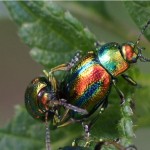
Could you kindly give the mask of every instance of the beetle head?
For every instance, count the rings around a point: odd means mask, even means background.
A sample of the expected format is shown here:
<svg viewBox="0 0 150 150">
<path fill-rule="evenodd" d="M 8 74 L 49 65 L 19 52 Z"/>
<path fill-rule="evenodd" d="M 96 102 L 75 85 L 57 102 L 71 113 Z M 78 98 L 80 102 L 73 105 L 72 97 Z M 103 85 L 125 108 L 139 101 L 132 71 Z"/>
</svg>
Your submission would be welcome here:
<svg viewBox="0 0 150 150">
<path fill-rule="evenodd" d="M 131 42 L 129 42 L 122 44 L 121 51 L 124 58 L 127 62 L 132 63 L 136 63 L 138 58 L 140 61 L 146 62 L 150 62 L 150 59 L 143 56 L 142 54 L 142 50 L 144 50 L 144 48 L 139 47 L 139 43 L 142 35 L 150 24 L 150 20 L 149 20 L 146 25 L 142 28 L 141 33 L 140 33 L 138 38 L 136 42 L 135 43 Z"/>
</svg>

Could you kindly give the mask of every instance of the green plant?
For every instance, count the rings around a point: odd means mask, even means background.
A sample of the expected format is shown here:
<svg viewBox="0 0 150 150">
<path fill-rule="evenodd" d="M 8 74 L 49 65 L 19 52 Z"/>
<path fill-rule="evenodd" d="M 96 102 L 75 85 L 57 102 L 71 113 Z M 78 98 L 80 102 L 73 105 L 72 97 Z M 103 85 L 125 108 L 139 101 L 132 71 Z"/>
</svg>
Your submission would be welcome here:
<svg viewBox="0 0 150 150">
<path fill-rule="evenodd" d="M 106 42 L 114 40 L 118 42 L 129 41 L 131 40 L 136 41 L 139 33 L 140 33 L 140 29 L 138 30 L 126 13 L 126 8 L 135 22 L 140 28 L 149 20 L 150 13 L 148 10 L 150 6 L 150 2 L 123 2 L 117 2 L 61 2 L 57 3 L 44 1 L 33 2 L 17 1 L 13 2 L 5 2 L 6 5 L 13 19 L 17 23 L 19 30 L 19 34 L 22 39 L 31 49 L 30 54 L 34 60 L 43 65 L 47 69 L 48 69 L 62 63 L 69 61 L 77 49 L 81 49 L 85 52 L 94 49 L 94 42 L 98 40 Z M 142 127 L 150 126 L 149 110 L 150 106 L 149 101 L 150 101 L 149 88 L 147 82 L 149 82 L 145 78 L 149 76 L 142 72 L 137 76 L 140 73 L 136 67 L 128 72 L 131 76 L 139 80 L 145 87 L 140 89 L 134 89 L 127 84 L 124 84 L 124 80 L 120 82 L 120 87 L 125 94 L 129 101 L 126 102 L 123 107 L 120 107 L 119 100 L 113 88 L 109 100 L 109 108 L 101 115 L 99 120 L 96 123 L 91 132 L 96 138 L 113 139 L 120 137 L 124 146 L 132 144 L 132 138 L 134 135 L 133 131 L 133 126 L 131 122 L 133 119 L 129 102 L 132 98 L 132 93 L 134 92 L 136 96 L 136 106 L 137 108 L 135 114 L 140 117 L 135 123 Z M 9 124 L 4 128 L 0 130 L 0 147 L 4 150 L 10 149 L 19 150 L 31 150 L 36 149 L 38 150 L 45 149 L 44 141 L 45 133 L 44 125 L 34 120 L 29 116 L 24 107 L 17 105 L 16 114 Z M 53 149 L 67 145 L 71 144 L 72 140 L 81 135 L 82 129 L 80 125 L 72 125 L 67 127 L 53 131 L 51 131 L 51 138 Z M 68 9 L 82 21 L 85 25 L 84 25 L 68 12 L 63 10 Z M 123 13 L 119 16 L 113 14 L 117 5 L 119 11 Z M 150 40 L 150 35 L 149 33 L 149 28 L 145 34 L 148 40 Z M 147 47 L 149 46 L 146 41 L 142 41 L 141 44 Z M 89 31 L 89 29 L 83 26 L 88 25 L 95 34 Z M 115 149 L 113 148 L 107 147 L 103 149 Z M 147 98 L 142 99 L 147 94 Z M 123 21 L 122 18 L 126 18 Z M 132 32 L 132 34 L 128 33 Z M 61 59 L 63 55 L 63 59 Z"/>
</svg>

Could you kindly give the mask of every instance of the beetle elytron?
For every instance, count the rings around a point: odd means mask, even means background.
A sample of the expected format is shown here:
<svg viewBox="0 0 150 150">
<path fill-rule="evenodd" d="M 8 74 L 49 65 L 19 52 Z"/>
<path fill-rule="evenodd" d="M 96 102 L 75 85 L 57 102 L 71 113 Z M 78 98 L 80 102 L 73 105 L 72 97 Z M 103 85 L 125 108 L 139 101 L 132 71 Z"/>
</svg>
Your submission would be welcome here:
<svg viewBox="0 0 150 150">
<path fill-rule="evenodd" d="M 139 44 L 142 33 L 143 34 L 150 23 L 150 20 L 142 29 L 137 41 L 135 43 L 131 42 L 120 44 L 114 42 L 105 44 L 97 47 L 95 51 L 88 52 L 85 56 L 81 57 L 78 52 L 73 59 L 69 63 L 60 65 L 54 68 L 49 72 L 44 71 L 46 77 L 39 77 L 34 79 L 29 85 L 26 90 L 25 95 L 25 101 L 26 107 L 31 116 L 38 119 L 46 122 L 46 128 L 47 132 L 46 141 L 47 150 L 50 150 L 49 138 L 48 121 L 49 119 L 55 127 L 59 127 L 67 125 L 71 123 L 78 122 L 83 122 L 93 114 L 97 109 L 103 110 L 107 105 L 108 97 L 112 84 L 114 86 L 121 100 L 121 103 L 123 103 L 125 99 L 123 94 L 116 84 L 116 77 L 120 75 L 126 80 L 133 85 L 136 85 L 136 82 L 130 77 L 124 74 L 125 71 L 129 69 L 132 63 L 136 63 L 138 59 L 145 62 L 150 62 L 150 59 L 143 57 L 142 52 L 143 48 L 139 47 Z M 67 75 L 65 76 L 63 81 L 59 85 L 53 73 L 62 70 L 67 71 Z M 89 135 L 89 129 L 85 125 L 85 130 L 88 137 Z M 64 109 L 64 112 L 59 110 Z"/>
</svg>

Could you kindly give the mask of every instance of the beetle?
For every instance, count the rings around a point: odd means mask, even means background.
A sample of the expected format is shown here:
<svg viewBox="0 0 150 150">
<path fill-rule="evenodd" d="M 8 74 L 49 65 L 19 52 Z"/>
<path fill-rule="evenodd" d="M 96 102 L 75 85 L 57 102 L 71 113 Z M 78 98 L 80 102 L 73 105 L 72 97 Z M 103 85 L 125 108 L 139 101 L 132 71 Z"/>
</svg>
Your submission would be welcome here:
<svg viewBox="0 0 150 150">
<path fill-rule="evenodd" d="M 97 116 L 93 118 L 91 116 L 98 111 L 103 111 L 107 107 L 108 101 L 108 97 L 112 86 L 114 86 L 120 98 L 122 105 L 125 100 L 123 92 L 118 88 L 116 82 L 116 78 L 120 75 L 126 80 L 133 85 L 135 86 L 138 84 L 130 77 L 123 73 L 129 69 L 131 64 L 136 63 L 138 59 L 145 62 L 150 62 L 150 59 L 143 57 L 142 52 L 143 48 L 139 47 L 139 44 L 141 36 L 145 31 L 150 23 L 150 20 L 143 28 L 136 42 L 128 42 L 121 44 L 121 45 L 115 42 L 107 43 L 103 45 L 98 45 L 95 51 L 89 51 L 86 55 L 82 56 L 78 53 L 73 57 L 69 63 L 64 64 L 57 66 L 53 68 L 48 72 L 44 71 L 46 77 L 38 77 L 31 81 L 25 92 L 25 104 L 28 111 L 33 118 L 40 120 L 45 121 L 46 127 L 46 144 L 47 150 L 50 150 L 50 142 L 49 135 L 50 137 L 48 121 L 51 121 L 56 128 L 68 125 L 75 122 L 82 122 L 84 129 L 86 138 L 89 138 L 90 133 L 89 132 L 90 128 L 97 119 Z M 59 83 L 56 78 L 54 74 L 57 71 L 65 71 L 67 72 L 62 81 Z M 91 118 L 89 124 L 84 124 L 85 120 Z M 61 109 L 64 109 L 63 114 Z"/>
<path fill-rule="evenodd" d="M 139 47 L 139 43 L 142 35 L 145 31 L 150 23 L 149 20 L 146 25 L 142 29 L 136 42 L 128 42 L 121 44 L 115 42 L 107 43 L 103 45 L 98 45 L 95 51 L 89 51 L 86 55 L 78 57 L 75 59 L 74 57 L 69 63 L 63 64 L 51 69 L 49 73 L 53 77 L 54 72 L 58 71 L 63 70 L 67 72 L 60 85 L 61 87 L 61 93 L 62 91 L 61 97 L 67 100 L 67 102 L 75 106 L 86 110 L 89 114 L 81 115 L 71 110 L 69 110 L 66 116 L 66 124 L 74 123 L 76 121 L 83 120 L 90 117 L 94 113 L 99 109 L 103 111 L 107 107 L 108 101 L 108 97 L 112 86 L 114 86 L 120 98 L 122 105 L 125 100 L 123 92 L 119 88 L 116 83 L 116 78 L 120 75 L 131 84 L 136 87 L 137 83 L 133 79 L 124 73 L 129 69 L 132 64 L 137 62 L 138 59 L 144 62 L 150 62 L 150 59 L 143 57 L 142 52 L 143 48 Z"/>
</svg>

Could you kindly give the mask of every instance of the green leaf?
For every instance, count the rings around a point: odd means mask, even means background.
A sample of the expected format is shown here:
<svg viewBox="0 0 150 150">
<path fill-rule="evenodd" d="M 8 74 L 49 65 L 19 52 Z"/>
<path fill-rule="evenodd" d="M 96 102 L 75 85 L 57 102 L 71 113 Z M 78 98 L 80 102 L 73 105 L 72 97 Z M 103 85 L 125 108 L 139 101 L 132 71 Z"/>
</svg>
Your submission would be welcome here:
<svg viewBox="0 0 150 150">
<path fill-rule="evenodd" d="M 98 13 L 100 13 L 98 14 L 102 16 L 106 19 L 112 21 L 112 19 L 108 11 L 106 6 L 106 2 L 104 1 L 87 1 L 86 3 L 83 1 L 78 1 L 78 3 L 83 5 L 85 7 L 91 8 L 91 10 L 96 11 Z"/>
<path fill-rule="evenodd" d="M 44 128 L 38 123 L 40 122 L 35 122 L 27 113 L 25 109 L 18 106 L 16 108 L 16 112 L 15 116 L 9 124 L 2 129 L 0 129 L 0 148 L 4 150 L 21 150 L 19 149 L 26 150 L 31 150 L 35 149 L 39 150 L 43 148 L 44 146 L 44 133 L 36 131 L 44 131 Z"/>
<path fill-rule="evenodd" d="M 47 67 L 54 65 L 63 63 L 69 60 L 70 56 L 74 53 L 75 50 L 81 50 L 85 51 L 86 50 L 93 49 L 94 43 L 96 40 L 94 35 L 86 28 L 75 18 L 67 11 L 65 11 L 53 2 L 43 1 L 34 2 L 30 1 L 14 1 L 12 2 L 5 2 L 6 5 L 10 12 L 12 17 L 18 25 L 20 29 L 19 34 L 25 43 L 29 45 L 32 49 L 30 54 L 36 61 Z"/>
<path fill-rule="evenodd" d="M 132 141 L 133 136 L 134 138 L 133 125 L 132 118 L 133 114 L 132 110 L 130 104 L 131 106 L 131 101 L 132 101 L 129 97 L 122 106 L 121 109 L 121 119 L 118 127 L 120 132 L 121 138 L 121 142 L 123 146 L 128 147 L 128 146 L 133 144 Z"/>
<path fill-rule="evenodd" d="M 70 56 L 74 53 L 75 50 L 80 49 L 84 51 L 93 49 L 93 45 L 96 40 L 94 35 L 86 28 L 75 18 L 69 13 L 60 8 L 59 6 L 52 2 L 44 1 L 32 2 L 34 1 L 14 1 L 12 2 L 5 2 L 13 18 L 18 25 L 19 29 L 19 34 L 22 38 L 24 42 L 32 48 L 30 53 L 33 58 L 38 62 L 42 64 L 46 67 L 49 67 L 63 63 L 69 60 Z M 0 146 L 5 150 L 10 149 L 14 150 L 19 149 L 25 150 L 36 149 L 36 150 L 45 149 L 44 138 L 45 140 L 45 132 L 44 124 L 34 121 L 26 112 L 24 108 L 18 107 L 16 115 L 12 121 L 3 129 L 0 130 Z M 122 110 L 119 103 L 119 99 L 117 94 L 113 94 L 117 92 L 112 88 L 111 93 L 109 96 L 109 103 L 108 107 L 102 115 L 101 113 L 99 118 L 94 126 L 91 130 L 92 136 L 96 136 L 97 138 L 112 139 L 119 138 L 121 133 L 124 141 L 124 133 L 128 135 L 133 134 L 131 120 L 130 116 L 127 115 L 130 111 L 130 106 L 126 107 Z M 60 129 L 51 132 L 51 137 L 52 145 L 53 149 L 58 149 L 59 146 L 68 145 L 76 138 L 82 135 L 83 130 L 80 124 L 76 124 Z M 126 83 L 122 78 L 118 78 L 119 81 L 118 86 L 125 94 L 131 96 L 135 89 Z M 148 113 L 143 109 L 141 109 L 138 114 L 141 114 L 141 119 L 143 112 L 145 112 L 144 123 L 149 123 L 147 119 L 149 119 Z M 129 71 L 129 75 L 133 76 L 137 76 L 138 71 L 134 69 Z M 146 100 L 138 102 L 138 105 L 147 105 L 146 110 L 150 107 Z M 119 25 L 116 21 L 115 26 L 115 32 L 122 32 L 122 26 L 116 29 L 116 24 Z M 117 128 L 120 121 L 121 123 L 121 128 L 126 132 L 119 132 Z M 125 2 L 128 8 L 137 2 L 133 2 L 128 7 L 128 2 Z M 106 9 L 99 11 L 103 13 L 107 10 Z M 145 4 L 141 4 L 141 7 L 146 7 Z M 107 20 L 109 17 L 108 13 L 106 13 Z M 122 116 L 122 111 L 126 112 Z M 67 149 L 69 146 L 63 148 Z M 106 25 L 110 27 L 110 24 Z M 125 127 L 129 125 L 129 127 Z M 104 3 L 101 4 L 105 5 Z M 105 27 L 105 21 L 104 24 Z"/>
<path fill-rule="evenodd" d="M 125 2 L 124 2 L 126 7 L 128 10 L 132 18 L 139 27 L 140 28 L 146 24 L 150 19 L 150 2 L 148 1 L 142 2 L 144 1 L 127 1 Z M 150 42 L 150 26 L 144 34 L 145 36 L 146 34 L 147 40 L 148 38 Z"/>
</svg>

